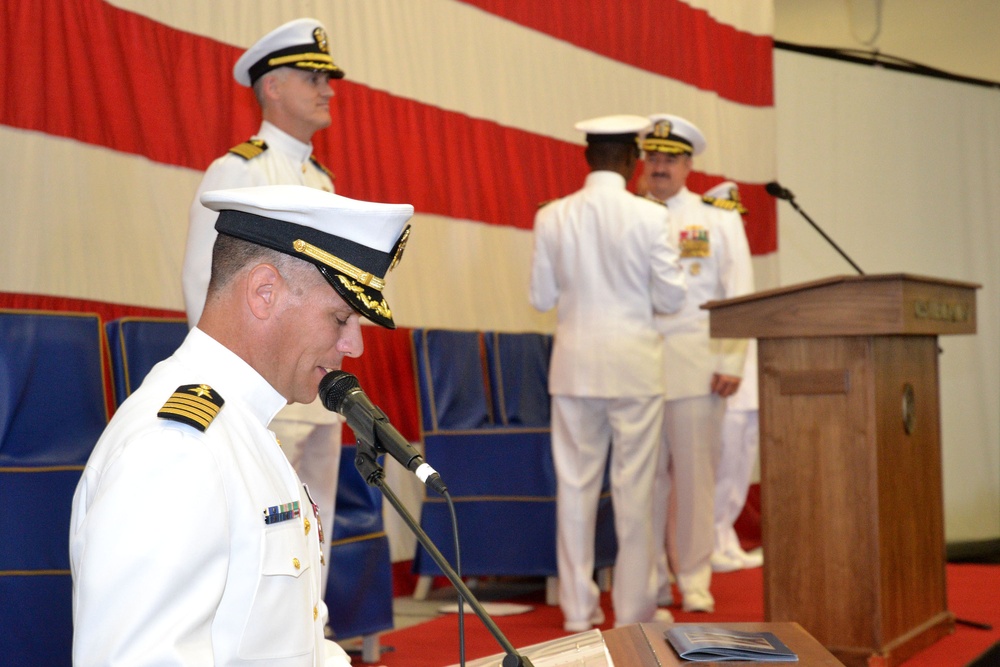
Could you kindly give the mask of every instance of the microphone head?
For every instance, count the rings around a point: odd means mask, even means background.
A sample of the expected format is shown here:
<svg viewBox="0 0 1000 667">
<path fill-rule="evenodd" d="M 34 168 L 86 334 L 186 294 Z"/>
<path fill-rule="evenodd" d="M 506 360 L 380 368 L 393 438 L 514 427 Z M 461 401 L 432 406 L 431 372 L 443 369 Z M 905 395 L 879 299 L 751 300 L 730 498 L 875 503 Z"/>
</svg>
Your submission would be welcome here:
<svg viewBox="0 0 1000 667">
<path fill-rule="evenodd" d="M 326 374 L 319 384 L 319 396 L 324 406 L 329 410 L 340 413 L 345 399 L 349 393 L 360 389 L 360 385 L 356 376 L 343 370 L 334 370 Z"/>
<path fill-rule="evenodd" d="M 791 192 L 783 187 L 777 181 L 773 181 L 766 184 L 765 187 L 766 192 L 772 196 L 780 199 L 791 200 L 793 197 Z"/>
</svg>

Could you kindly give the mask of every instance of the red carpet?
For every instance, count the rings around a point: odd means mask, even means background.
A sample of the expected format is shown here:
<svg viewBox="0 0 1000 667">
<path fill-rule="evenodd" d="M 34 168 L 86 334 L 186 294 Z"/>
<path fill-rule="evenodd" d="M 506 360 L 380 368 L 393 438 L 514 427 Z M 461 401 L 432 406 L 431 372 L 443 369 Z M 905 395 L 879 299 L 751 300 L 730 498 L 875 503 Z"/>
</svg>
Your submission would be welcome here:
<svg viewBox="0 0 1000 667">
<path fill-rule="evenodd" d="M 1000 565 L 947 565 L 949 609 L 960 619 L 989 624 L 994 628 L 987 631 L 958 624 L 955 632 L 902 664 L 901 667 L 963 667 L 1000 640 Z M 443 666 L 458 663 L 457 615 L 449 614 L 422 624 L 382 635 L 381 646 L 393 648 L 383 653 L 381 663 L 388 667 L 420 667 Z M 717 609 L 713 614 L 687 614 L 672 608 L 677 622 L 750 622 L 763 620 L 762 569 L 713 576 L 713 588 Z M 493 618 L 500 629 L 515 646 L 522 647 L 563 636 L 561 610 L 544 604 L 544 591 L 516 600 L 534 605 L 536 610 L 524 614 Z M 473 613 L 466 612 L 466 660 L 502 652 L 501 648 Z M 606 594 L 601 601 L 608 621 L 601 629 L 610 629 L 613 625 L 609 599 Z M 364 664 L 356 656 L 354 664 Z"/>
</svg>

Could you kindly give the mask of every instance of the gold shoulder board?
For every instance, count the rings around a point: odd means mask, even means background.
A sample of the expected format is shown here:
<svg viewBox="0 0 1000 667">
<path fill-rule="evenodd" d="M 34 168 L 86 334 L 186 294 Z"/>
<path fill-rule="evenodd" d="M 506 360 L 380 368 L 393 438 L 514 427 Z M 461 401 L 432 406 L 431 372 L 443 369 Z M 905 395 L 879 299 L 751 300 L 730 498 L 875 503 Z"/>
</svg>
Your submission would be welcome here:
<svg viewBox="0 0 1000 667">
<path fill-rule="evenodd" d="M 182 385 L 171 396 L 157 414 L 158 417 L 186 424 L 204 432 L 214 419 L 224 404 L 224 399 L 207 385 Z"/>
<path fill-rule="evenodd" d="M 747 212 L 746 211 L 745 207 L 739 202 L 727 199 L 723 199 L 707 196 L 703 196 L 702 201 L 707 204 L 715 207 L 731 211 L 736 211 L 742 214 Z"/>
<path fill-rule="evenodd" d="M 311 155 L 310 160 L 316 167 L 322 171 L 329 177 L 331 181 L 335 181 L 335 176 L 333 172 L 324 165 L 317 159 L 315 155 Z"/>
<path fill-rule="evenodd" d="M 258 156 L 268 149 L 266 142 L 261 139 L 252 139 L 231 148 L 228 152 L 234 154 L 247 160 L 250 160 Z"/>
</svg>

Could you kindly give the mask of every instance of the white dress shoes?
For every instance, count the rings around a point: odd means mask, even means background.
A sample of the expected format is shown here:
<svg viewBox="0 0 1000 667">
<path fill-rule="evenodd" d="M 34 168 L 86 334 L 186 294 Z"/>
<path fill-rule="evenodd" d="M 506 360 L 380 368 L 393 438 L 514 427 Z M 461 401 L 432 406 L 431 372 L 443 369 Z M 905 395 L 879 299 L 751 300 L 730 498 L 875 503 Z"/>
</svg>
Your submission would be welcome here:
<svg viewBox="0 0 1000 667">
<path fill-rule="evenodd" d="M 652 620 L 655 622 L 672 623 L 674 622 L 674 618 L 672 614 L 668 609 L 658 608 L 655 612 Z"/>
<path fill-rule="evenodd" d="M 686 612 L 701 612 L 710 613 L 714 612 L 714 599 L 710 593 L 706 590 L 699 590 L 686 592 L 683 597 L 682 609 Z"/>
<path fill-rule="evenodd" d="M 755 549 L 750 552 L 745 552 L 739 547 L 723 552 L 713 552 L 710 560 L 712 571 L 718 573 L 722 573 L 735 571 L 743 569 L 750 569 L 761 567 L 763 563 L 763 556 L 761 548 Z"/>
<path fill-rule="evenodd" d="M 590 630 L 595 626 L 603 624 L 605 620 L 605 616 L 601 607 L 598 605 L 595 610 L 587 620 L 574 621 L 568 620 L 564 620 L 564 630 L 571 633 L 584 632 Z"/>
<path fill-rule="evenodd" d="M 730 553 L 713 552 L 710 559 L 711 568 L 714 573 L 726 573 L 744 569 L 744 561 L 736 557 Z"/>
<path fill-rule="evenodd" d="M 740 550 L 739 558 L 742 560 L 744 569 L 750 569 L 760 567 L 763 565 L 763 553 L 760 547 L 749 552 L 747 552 Z"/>
</svg>

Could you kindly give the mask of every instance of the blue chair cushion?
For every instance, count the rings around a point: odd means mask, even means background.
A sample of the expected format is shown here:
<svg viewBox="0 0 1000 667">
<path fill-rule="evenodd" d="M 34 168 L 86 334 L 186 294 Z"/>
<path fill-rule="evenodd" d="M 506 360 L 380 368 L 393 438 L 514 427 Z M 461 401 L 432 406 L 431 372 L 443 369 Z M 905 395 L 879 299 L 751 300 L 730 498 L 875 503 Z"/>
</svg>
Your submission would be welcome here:
<svg viewBox="0 0 1000 667">
<path fill-rule="evenodd" d="M 60 466 L 84 464 L 108 421 L 108 414 L 105 398 L 103 339 L 100 318 L 94 314 L 49 313 L 0 311 L 0 400 L 0 466 Z"/>
</svg>

